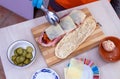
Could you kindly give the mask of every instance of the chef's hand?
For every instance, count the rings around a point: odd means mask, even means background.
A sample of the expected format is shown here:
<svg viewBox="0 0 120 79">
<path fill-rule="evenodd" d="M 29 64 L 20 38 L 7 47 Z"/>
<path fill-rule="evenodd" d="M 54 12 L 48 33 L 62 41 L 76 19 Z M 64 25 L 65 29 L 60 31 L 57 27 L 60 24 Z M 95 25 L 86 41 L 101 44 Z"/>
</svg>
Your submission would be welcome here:
<svg viewBox="0 0 120 79">
<path fill-rule="evenodd" d="M 33 7 L 40 8 L 41 8 L 41 5 L 43 5 L 43 0 L 32 0 L 32 3 Z"/>
</svg>

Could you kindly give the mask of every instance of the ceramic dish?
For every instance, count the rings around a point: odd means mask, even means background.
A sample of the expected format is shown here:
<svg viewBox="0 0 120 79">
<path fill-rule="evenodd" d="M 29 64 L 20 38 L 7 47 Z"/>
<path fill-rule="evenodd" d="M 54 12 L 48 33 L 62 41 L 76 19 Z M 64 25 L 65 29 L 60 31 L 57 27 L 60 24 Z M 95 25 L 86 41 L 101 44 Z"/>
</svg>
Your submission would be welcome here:
<svg viewBox="0 0 120 79">
<path fill-rule="evenodd" d="M 92 70 L 93 74 L 93 79 L 99 79 L 99 69 L 98 68 L 93 61 L 90 60 L 85 58 L 83 59 L 84 58 L 79 58 L 81 59 L 77 59 L 83 62 L 85 66 L 86 66 Z M 84 78 L 83 77 L 83 79 L 84 79 Z"/>
<path fill-rule="evenodd" d="M 60 79 L 57 73 L 53 70 L 49 68 L 43 68 L 45 69 L 40 69 L 38 70 L 33 74 L 31 79 Z"/>
<path fill-rule="evenodd" d="M 15 66 L 18 67 L 25 67 L 33 63 L 34 60 L 36 55 L 36 50 L 33 44 L 28 41 L 23 40 L 19 40 L 14 42 L 9 46 L 7 53 L 7 57 L 10 63 L 11 63 Z M 30 53 L 32 53 L 32 57 L 30 63 L 23 66 L 16 65 L 12 60 L 12 56 L 15 55 L 15 50 L 20 47 L 25 49 L 27 49 L 25 48 L 29 46 L 32 47 L 33 51 Z M 27 59 L 26 57 L 25 59 Z"/>
<path fill-rule="evenodd" d="M 112 36 L 107 36 L 109 37 L 106 37 L 102 40 L 100 41 L 99 46 L 99 53 L 104 60 L 108 62 L 114 62 L 120 60 L 120 39 L 116 37 Z M 109 52 L 104 49 L 102 45 L 103 42 L 108 40 L 111 40 L 115 45 L 116 46 L 114 50 Z"/>
<path fill-rule="evenodd" d="M 83 67 L 83 73 L 81 78 L 79 79 L 99 79 L 99 71 L 98 67 L 94 64 L 94 62 L 88 59 L 84 58 L 76 58 L 77 60 L 84 64 Z M 68 68 L 69 66 L 71 64 L 68 64 Z"/>
</svg>

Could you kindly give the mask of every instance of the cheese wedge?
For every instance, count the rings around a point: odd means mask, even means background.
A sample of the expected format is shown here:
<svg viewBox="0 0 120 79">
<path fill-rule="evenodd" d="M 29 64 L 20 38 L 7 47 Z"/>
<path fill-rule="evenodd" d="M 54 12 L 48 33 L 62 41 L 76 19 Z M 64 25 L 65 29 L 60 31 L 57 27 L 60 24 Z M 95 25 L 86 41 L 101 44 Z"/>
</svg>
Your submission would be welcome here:
<svg viewBox="0 0 120 79">
<path fill-rule="evenodd" d="M 86 17 L 86 15 L 83 11 L 79 10 L 73 10 L 69 15 L 76 24 L 79 25 L 83 22 Z"/>
<path fill-rule="evenodd" d="M 76 26 L 71 17 L 70 16 L 66 16 L 60 20 L 60 24 L 62 28 L 65 32 L 69 32 L 74 29 L 76 28 Z"/>
<path fill-rule="evenodd" d="M 60 41 L 57 45 L 55 49 L 55 56 L 59 58 L 63 59 L 67 57 L 74 51 L 78 48 L 80 44 L 81 44 L 86 40 L 88 36 L 90 36 L 95 29 L 96 27 L 96 23 L 92 16 L 88 17 L 87 17 L 81 26 L 76 29 L 73 31 L 65 35 Z"/>
<path fill-rule="evenodd" d="M 49 39 L 52 40 L 58 37 L 59 37 L 59 36 L 64 34 L 64 30 L 61 28 L 59 24 L 55 25 L 57 26 L 51 25 L 46 29 L 45 30 L 46 33 Z"/>
</svg>

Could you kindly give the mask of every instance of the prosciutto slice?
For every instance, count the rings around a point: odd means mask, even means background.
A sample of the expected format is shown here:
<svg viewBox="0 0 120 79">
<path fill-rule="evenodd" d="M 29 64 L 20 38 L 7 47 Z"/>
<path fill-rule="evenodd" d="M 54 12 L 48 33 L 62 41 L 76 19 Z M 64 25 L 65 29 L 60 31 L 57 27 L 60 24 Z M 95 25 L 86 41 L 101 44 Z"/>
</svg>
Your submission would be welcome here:
<svg viewBox="0 0 120 79">
<path fill-rule="evenodd" d="M 62 35 L 54 39 L 53 40 L 46 43 L 44 39 L 43 41 L 43 37 L 45 33 L 46 32 L 42 32 L 40 36 L 37 41 L 39 41 L 37 42 L 43 46 L 47 47 L 51 46 L 55 46 L 62 38 L 64 36 Z"/>
</svg>

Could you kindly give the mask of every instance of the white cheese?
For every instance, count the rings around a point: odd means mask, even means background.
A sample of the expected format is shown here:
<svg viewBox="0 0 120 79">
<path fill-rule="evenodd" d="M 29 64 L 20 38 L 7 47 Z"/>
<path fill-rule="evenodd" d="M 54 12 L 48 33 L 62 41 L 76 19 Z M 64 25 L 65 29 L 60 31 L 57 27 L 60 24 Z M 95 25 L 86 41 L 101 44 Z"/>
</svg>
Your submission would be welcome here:
<svg viewBox="0 0 120 79">
<path fill-rule="evenodd" d="M 83 71 L 83 65 L 85 64 L 81 63 L 75 59 L 71 59 L 70 64 L 70 66 L 69 67 L 64 69 L 65 79 L 80 79 L 82 77 Z"/>
<path fill-rule="evenodd" d="M 81 25 L 79 24 L 82 23 L 86 16 L 86 15 L 83 11 L 79 10 L 73 10 L 69 15 L 72 19 L 77 25 Z"/>
<path fill-rule="evenodd" d="M 83 61 L 74 59 L 73 57 L 70 61 L 69 67 L 64 68 L 64 73 L 65 79 L 93 79 L 93 72 L 91 68 L 89 68 L 91 67 L 85 64 L 84 63 Z"/>
<path fill-rule="evenodd" d="M 76 26 L 71 17 L 69 16 L 65 16 L 67 17 L 62 18 L 60 22 L 60 24 L 62 28 L 65 32 L 69 32 L 74 29 L 76 28 Z"/>
<path fill-rule="evenodd" d="M 51 25 L 45 30 L 45 31 L 49 39 L 52 40 L 58 37 L 63 34 L 64 34 L 64 32 L 62 28 L 61 28 L 59 24 L 55 25 L 57 26 Z"/>
</svg>

